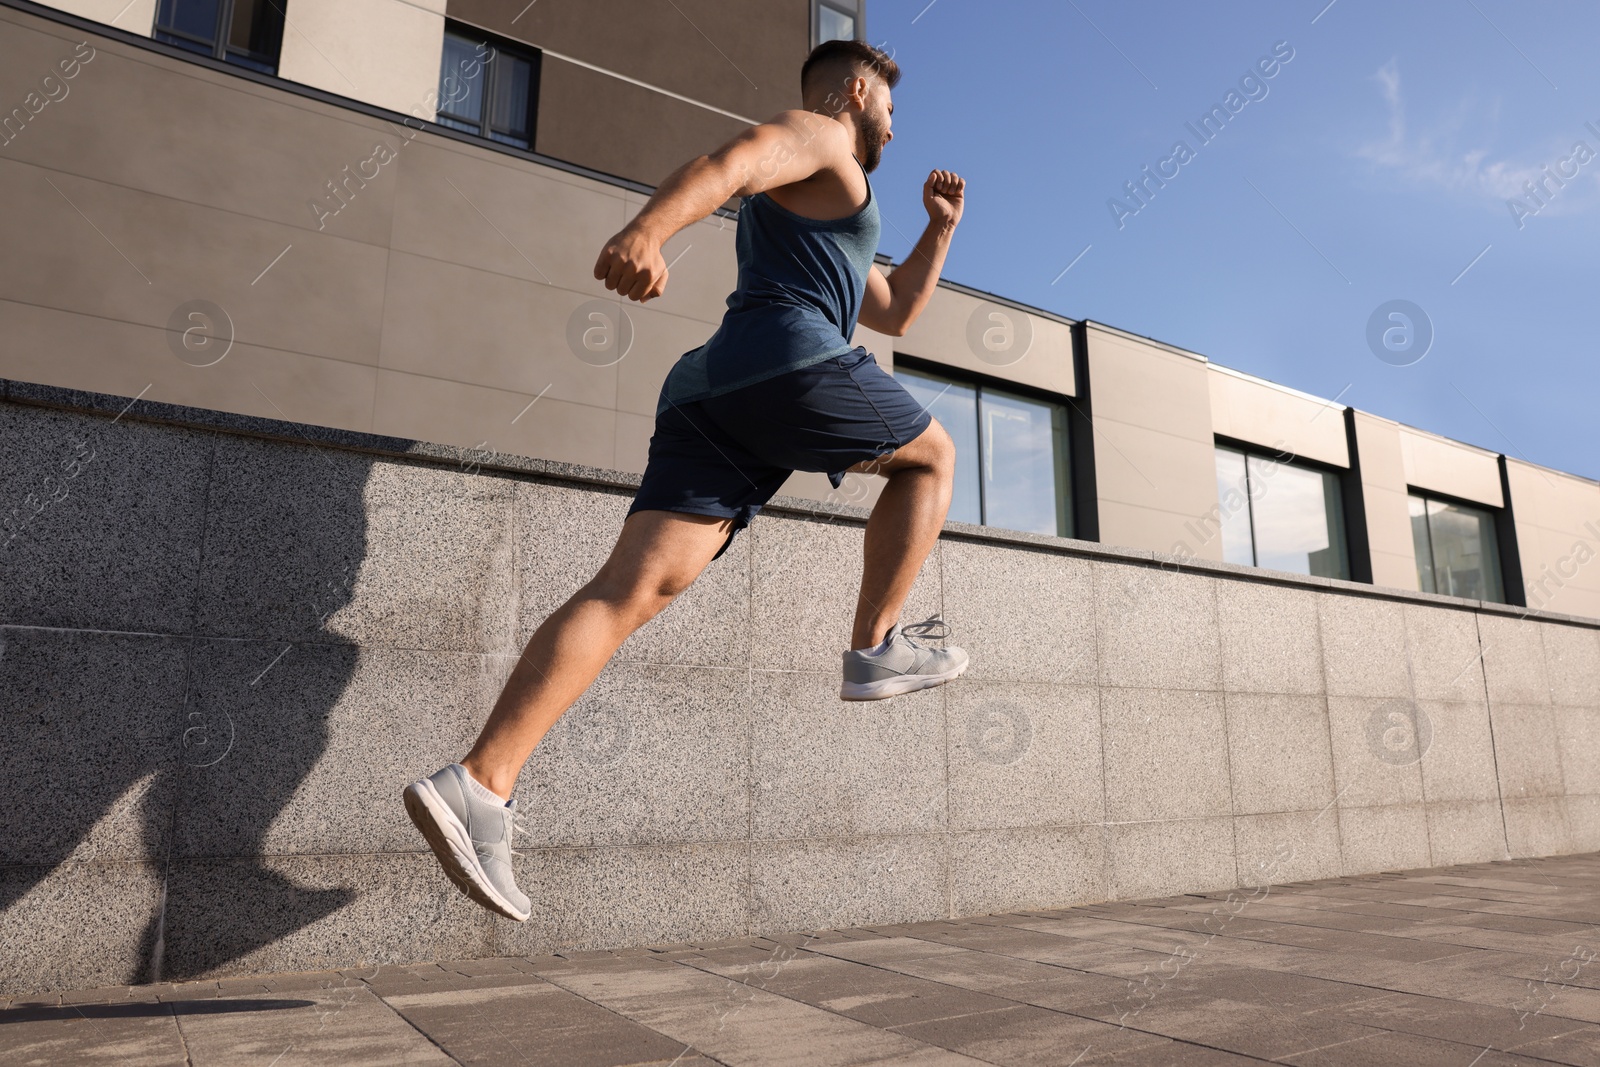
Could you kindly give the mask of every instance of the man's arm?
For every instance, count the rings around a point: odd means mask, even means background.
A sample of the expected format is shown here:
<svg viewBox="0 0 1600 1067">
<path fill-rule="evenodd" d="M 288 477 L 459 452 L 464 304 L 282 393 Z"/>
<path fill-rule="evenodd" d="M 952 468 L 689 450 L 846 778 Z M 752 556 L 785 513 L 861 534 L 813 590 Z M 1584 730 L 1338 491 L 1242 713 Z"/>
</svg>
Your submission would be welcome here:
<svg viewBox="0 0 1600 1067">
<path fill-rule="evenodd" d="M 963 212 L 965 181 L 952 172 L 936 170 L 930 173 L 923 190 L 923 199 L 930 221 L 907 258 L 886 277 L 875 266 L 869 274 L 858 321 L 869 328 L 893 336 L 902 336 L 926 306 L 936 286 L 952 236 Z"/>
<path fill-rule="evenodd" d="M 788 111 L 765 123 L 749 128 L 712 153 L 690 161 L 665 179 L 637 216 L 604 246 L 594 268 L 594 277 L 627 298 L 642 302 L 661 294 L 668 280 L 661 248 L 669 238 L 687 226 L 707 217 L 731 197 L 748 195 L 809 178 L 851 151 L 849 134 L 838 121 L 812 112 Z"/>
</svg>

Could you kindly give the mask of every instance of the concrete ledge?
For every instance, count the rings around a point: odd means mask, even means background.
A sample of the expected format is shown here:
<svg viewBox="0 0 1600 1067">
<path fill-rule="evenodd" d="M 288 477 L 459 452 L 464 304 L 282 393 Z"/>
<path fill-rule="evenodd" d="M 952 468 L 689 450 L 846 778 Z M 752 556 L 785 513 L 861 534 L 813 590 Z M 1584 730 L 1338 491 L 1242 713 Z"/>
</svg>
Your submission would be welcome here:
<svg viewBox="0 0 1600 1067">
<path fill-rule="evenodd" d="M 0 378 L 0 397 L 18 404 L 57 408 L 286 442 L 292 442 L 454 467 L 464 471 L 520 474 L 585 486 L 638 489 L 640 474 L 384 436 L 17 381 Z M 1544 621 L 1569 623 L 1600 630 L 1600 619 L 1482 601 L 1177 556 L 1138 549 L 951 521 L 944 524 L 943 540 L 970 540 L 1046 549 L 1061 554 L 1155 564 L 1170 570 L 1234 576 L 1247 581 L 1334 590 L 1366 597 L 1439 604 Z M 773 498 L 762 512 L 865 524 L 871 509 L 781 495 Z"/>
<path fill-rule="evenodd" d="M 17 824 L 0 854 L 0 941 L 25 947 L 0 965 L 0 992 L 675 942 L 1187 893 L 1403 868 L 1600 849 L 1600 623 L 1390 590 L 1179 561 L 1080 542 L 950 524 L 917 580 L 905 614 L 949 618 L 974 667 L 955 684 L 864 706 L 837 700 L 837 655 L 847 637 L 864 511 L 790 499 L 765 511 L 700 581 L 628 642 L 539 748 L 517 788 L 525 823 L 516 863 L 537 908 L 525 926 L 498 921 L 463 899 L 433 866 L 397 803 L 400 787 L 467 748 L 528 633 L 600 565 L 628 503 L 628 475 L 3 381 L 0 502 L 19 511 L 0 553 L 0 724 L 17 743 L 0 750 Z"/>
</svg>

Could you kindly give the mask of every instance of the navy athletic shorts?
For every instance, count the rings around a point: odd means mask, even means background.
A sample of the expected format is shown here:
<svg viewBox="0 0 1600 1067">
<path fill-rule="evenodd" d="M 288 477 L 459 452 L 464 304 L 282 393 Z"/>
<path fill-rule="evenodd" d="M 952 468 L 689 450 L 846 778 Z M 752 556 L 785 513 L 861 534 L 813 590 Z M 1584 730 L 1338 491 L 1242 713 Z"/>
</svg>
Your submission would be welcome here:
<svg viewBox="0 0 1600 1067">
<path fill-rule="evenodd" d="M 933 421 L 927 410 L 859 345 L 849 353 L 706 399 L 669 405 L 658 415 L 642 483 L 629 510 L 667 510 L 735 519 L 734 526 L 714 559 L 725 553 L 735 534 L 752 519 L 794 471 L 825 472 L 836 489 L 851 466 L 889 453 L 919 436 Z"/>
</svg>

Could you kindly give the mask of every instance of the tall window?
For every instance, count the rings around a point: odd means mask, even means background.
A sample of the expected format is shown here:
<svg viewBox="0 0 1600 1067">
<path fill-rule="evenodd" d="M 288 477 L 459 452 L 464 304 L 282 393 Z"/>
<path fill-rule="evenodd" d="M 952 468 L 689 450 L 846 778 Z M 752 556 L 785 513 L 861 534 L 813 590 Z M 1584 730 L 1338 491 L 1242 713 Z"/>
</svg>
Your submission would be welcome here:
<svg viewBox="0 0 1600 1067">
<path fill-rule="evenodd" d="M 1505 603 L 1493 513 L 1486 510 L 1437 499 L 1414 492 L 1408 496 L 1420 591 Z"/>
<path fill-rule="evenodd" d="M 284 26 L 283 0 L 160 0 L 154 27 L 155 39 L 269 74 L 276 74 Z"/>
<path fill-rule="evenodd" d="M 451 28 L 445 32 L 436 122 L 524 149 L 532 150 L 540 58 L 539 52 L 515 50 Z"/>
<path fill-rule="evenodd" d="M 1345 579 L 1349 573 L 1339 481 L 1334 474 L 1239 449 L 1218 446 L 1215 455 L 1224 561 L 1316 576 Z"/>
<path fill-rule="evenodd" d="M 813 0 L 813 46 L 829 40 L 841 39 L 845 40 L 856 39 L 864 36 L 860 6 L 857 0 Z"/>
<path fill-rule="evenodd" d="M 1071 496 L 1069 476 L 1067 414 L 1065 406 L 978 384 L 963 382 L 919 370 L 896 367 L 895 376 L 942 424 L 954 441 L 957 454 L 954 491 L 949 516 L 951 520 L 1060 536 L 1072 536 Z"/>
</svg>

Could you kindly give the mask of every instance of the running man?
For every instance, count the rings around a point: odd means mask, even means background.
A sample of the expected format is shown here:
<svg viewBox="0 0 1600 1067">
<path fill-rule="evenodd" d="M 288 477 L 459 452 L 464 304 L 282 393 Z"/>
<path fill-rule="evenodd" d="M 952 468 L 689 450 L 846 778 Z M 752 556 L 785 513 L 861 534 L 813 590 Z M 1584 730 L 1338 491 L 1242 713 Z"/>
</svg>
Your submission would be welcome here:
<svg viewBox="0 0 1600 1067">
<path fill-rule="evenodd" d="M 515 780 L 539 741 L 631 634 L 661 611 L 717 557 L 795 470 L 826 473 L 836 489 L 849 471 L 887 476 L 865 529 L 863 573 L 849 649 L 843 653 L 842 700 L 876 700 L 944 684 L 966 670 L 967 654 L 917 640 L 946 633 L 937 619 L 901 628 L 898 616 L 947 515 L 956 455 L 950 436 L 864 349 L 848 342 L 857 322 L 888 335 L 901 336 L 929 302 L 964 205 L 964 181 L 949 171 L 933 171 L 922 188 L 929 222 L 906 261 L 886 277 L 873 263 L 880 235 L 879 207 L 868 178 L 889 141 L 898 66 L 885 53 L 860 41 L 829 41 L 812 51 L 801 71 L 804 109 L 784 112 L 671 174 L 627 227 L 606 242 L 593 271 L 608 289 L 642 303 L 662 294 L 669 279 L 661 248 L 675 233 L 709 216 L 732 195 L 742 199 L 737 232 L 738 282 L 721 325 L 705 345 L 681 356 L 663 383 L 644 477 L 611 554 L 594 578 L 544 621 L 526 646 L 476 743 L 463 760 L 405 788 L 405 806 L 452 881 L 476 902 L 518 922 L 529 916 L 529 900 L 514 884 L 511 846 Z"/>
</svg>

